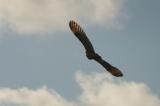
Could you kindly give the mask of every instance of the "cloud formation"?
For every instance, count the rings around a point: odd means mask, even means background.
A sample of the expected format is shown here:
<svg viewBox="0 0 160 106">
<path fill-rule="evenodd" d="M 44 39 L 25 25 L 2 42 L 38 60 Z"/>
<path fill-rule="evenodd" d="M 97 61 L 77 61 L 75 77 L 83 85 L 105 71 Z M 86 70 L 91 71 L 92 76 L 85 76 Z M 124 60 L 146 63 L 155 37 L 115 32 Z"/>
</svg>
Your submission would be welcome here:
<svg viewBox="0 0 160 106">
<path fill-rule="evenodd" d="M 72 106 L 71 103 L 68 102 L 58 94 L 52 90 L 47 89 L 47 88 L 44 87 L 36 90 L 27 89 L 29 88 L 13 89 L 5 88 L 0 90 L 0 105 L 4 105 L 6 104 L 10 106 L 14 105 L 23 106 Z"/>
<path fill-rule="evenodd" d="M 124 81 L 116 82 L 110 77 L 106 77 L 106 74 L 103 73 L 99 74 L 86 75 L 80 72 L 76 74 L 76 78 L 82 89 L 82 92 L 78 98 L 78 100 L 71 101 L 67 101 L 64 97 L 61 96 L 52 89 L 52 90 L 45 87 L 37 89 L 38 90 L 32 90 L 27 88 L 15 89 L 6 88 L 0 89 L 0 105 L 4 105 L 7 104 L 7 106 L 11 106 L 15 105 L 22 106 L 160 106 L 160 98 L 159 98 L 151 93 L 149 89 L 145 84 L 141 83 L 130 82 Z"/>
<path fill-rule="evenodd" d="M 10 28 L 18 32 L 31 32 L 46 31 L 54 29 L 55 30 L 60 30 L 65 28 L 68 23 L 69 20 L 72 19 L 80 20 L 84 20 L 96 23 L 97 24 L 107 23 L 107 25 L 116 24 L 120 18 L 124 17 L 124 13 L 122 9 L 123 8 L 124 0 L 99 0 L 101 1 L 93 0 L 0 0 L 0 23 L 5 22 L 9 27 Z"/>
</svg>

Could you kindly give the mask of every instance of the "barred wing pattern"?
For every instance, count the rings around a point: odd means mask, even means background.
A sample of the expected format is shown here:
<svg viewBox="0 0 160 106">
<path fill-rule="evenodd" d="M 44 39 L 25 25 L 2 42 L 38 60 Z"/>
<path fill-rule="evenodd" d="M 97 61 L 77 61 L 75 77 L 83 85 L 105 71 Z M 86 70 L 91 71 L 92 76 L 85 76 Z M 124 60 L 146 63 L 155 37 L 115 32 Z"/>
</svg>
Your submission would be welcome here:
<svg viewBox="0 0 160 106">
<path fill-rule="evenodd" d="M 86 55 L 88 59 L 92 59 L 99 63 L 100 64 L 109 72 L 113 75 L 117 77 L 119 77 L 123 76 L 122 72 L 118 69 L 107 62 L 101 58 L 102 57 L 98 55 L 95 51 L 90 41 L 85 33 L 81 27 L 76 22 L 72 20 L 72 21 L 69 22 L 69 25 L 71 30 L 74 34 L 81 42 L 85 48 L 86 52 Z"/>
<path fill-rule="evenodd" d="M 82 43 L 86 50 L 86 52 L 94 52 L 94 49 L 90 41 L 81 27 L 74 21 L 70 21 L 69 25 L 72 31 L 75 35 Z"/>
</svg>

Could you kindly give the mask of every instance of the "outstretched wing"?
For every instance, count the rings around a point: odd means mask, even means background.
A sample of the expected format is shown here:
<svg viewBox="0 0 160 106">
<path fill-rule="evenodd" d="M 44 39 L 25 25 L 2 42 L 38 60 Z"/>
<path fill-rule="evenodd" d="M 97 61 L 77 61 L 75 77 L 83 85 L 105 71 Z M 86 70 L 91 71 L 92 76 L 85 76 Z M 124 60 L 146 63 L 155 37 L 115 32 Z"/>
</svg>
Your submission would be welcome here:
<svg viewBox="0 0 160 106">
<path fill-rule="evenodd" d="M 109 72 L 113 75 L 117 77 L 122 77 L 123 75 L 123 73 L 117 68 L 113 66 L 101 58 L 94 58 L 95 62 L 96 61 L 100 64 Z"/>
<path fill-rule="evenodd" d="M 111 65 L 107 62 L 100 57 L 102 56 L 100 56 L 96 53 L 95 52 L 93 47 L 90 41 L 83 30 L 80 26 L 81 25 L 79 25 L 74 21 L 70 21 L 69 24 L 70 28 L 74 34 L 81 42 L 85 48 L 86 52 L 86 55 L 88 59 L 93 59 L 103 66 L 105 69 L 113 75 L 117 77 L 123 76 L 122 72 L 118 69 L 115 67 Z"/>
<path fill-rule="evenodd" d="M 85 48 L 86 52 L 94 52 L 94 49 L 90 41 L 83 30 L 80 26 L 81 25 L 79 25 L 74 21 L 70 21 L 69 24 L 71 30 L 75 35 L 81 42 Z"/>
</svg>

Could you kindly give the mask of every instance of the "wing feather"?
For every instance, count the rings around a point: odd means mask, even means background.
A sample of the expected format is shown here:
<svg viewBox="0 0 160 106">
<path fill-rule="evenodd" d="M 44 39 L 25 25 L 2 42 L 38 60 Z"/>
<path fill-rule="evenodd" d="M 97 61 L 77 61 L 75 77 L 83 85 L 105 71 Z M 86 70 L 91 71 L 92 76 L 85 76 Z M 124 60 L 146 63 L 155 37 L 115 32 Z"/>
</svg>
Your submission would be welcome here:
<svg viewBox="0 0 160 106">
<path fill-rule="evenodd" d="M 80 25 L 79 25 L 74 21 L 70 21 L 69 25 L 71 30 L 75 35 L 81 42 L 85 48 L 86 52 L 94 52 L 94 49 L 90 41 L 83 30 Z"/>
</svg>

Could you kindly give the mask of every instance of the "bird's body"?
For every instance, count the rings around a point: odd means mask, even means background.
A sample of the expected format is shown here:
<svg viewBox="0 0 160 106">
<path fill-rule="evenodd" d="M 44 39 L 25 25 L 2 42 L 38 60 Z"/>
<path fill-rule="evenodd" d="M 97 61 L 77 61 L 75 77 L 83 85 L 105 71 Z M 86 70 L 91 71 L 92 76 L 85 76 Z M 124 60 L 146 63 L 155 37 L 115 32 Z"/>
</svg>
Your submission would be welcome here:
<svg viewBox="0 0 160 106">
<path fill-rule="evenodd" d="M 123 76 L 122 72 L 118 69 L 115 67 L 111 65 L 107 62 L 101 58 L 102 57 L 98 55 L 95 51 L 91 43 L 86 34 L 80 26 L 74 21 L 70 21 L 69 24 L 71 30 L 74 34 L 81 42 L 85 48 L 86 52 L 86 55 L 88 59 L 92 59 L 96 61 L 100 64 L 108 71 L 113 75 L 117 77 L 119 77 Z"/>
</svg>

